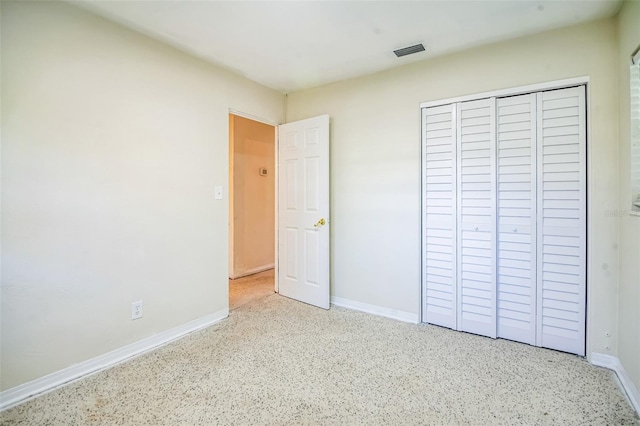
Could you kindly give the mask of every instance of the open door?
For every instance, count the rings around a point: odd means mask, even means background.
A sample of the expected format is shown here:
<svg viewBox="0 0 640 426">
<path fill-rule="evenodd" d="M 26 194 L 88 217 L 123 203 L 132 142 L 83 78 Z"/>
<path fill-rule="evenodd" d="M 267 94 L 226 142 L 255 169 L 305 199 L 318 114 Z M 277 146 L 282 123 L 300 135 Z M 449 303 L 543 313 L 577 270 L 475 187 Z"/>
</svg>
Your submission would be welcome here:
<svg viewBox="0 0 640 426">
<path fill-rule="evenodd" d="M 329 194 L 329 115 L 324 115 L 279 126 L 278 161 L 278 288 L 281 295 L 329 310 L 330 298 L 330 264 L 329 249 L 330 245 Z"/>
</svg>

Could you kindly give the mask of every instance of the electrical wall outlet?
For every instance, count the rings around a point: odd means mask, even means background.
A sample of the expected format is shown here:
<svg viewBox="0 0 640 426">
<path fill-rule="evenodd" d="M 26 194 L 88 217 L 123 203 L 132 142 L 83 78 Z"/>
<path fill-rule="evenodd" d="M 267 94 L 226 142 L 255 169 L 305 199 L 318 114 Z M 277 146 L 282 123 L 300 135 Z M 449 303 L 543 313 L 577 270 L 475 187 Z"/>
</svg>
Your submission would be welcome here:
<svg viewBox="0 0 640 426">
<path fill-rule="evenodd" d="M 142 318 L 143 314 L 143 303 L 140 299 L 140 301 L 132 302 L 131 309 L 132 307 L 131 314 L 131 319 L 134 320 L 141 318 Z"/>
</svg>

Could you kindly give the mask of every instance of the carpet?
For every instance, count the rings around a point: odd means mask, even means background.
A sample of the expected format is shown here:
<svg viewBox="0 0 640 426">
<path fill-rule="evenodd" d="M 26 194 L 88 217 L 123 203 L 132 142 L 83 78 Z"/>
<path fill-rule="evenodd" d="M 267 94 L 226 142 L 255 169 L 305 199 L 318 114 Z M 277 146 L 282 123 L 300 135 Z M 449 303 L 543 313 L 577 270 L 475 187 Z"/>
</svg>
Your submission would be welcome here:
<svg viewBox="0 0 640 426">
<path fill-rule="evenodd" d="M 637 417 L 618 388 L 612 372 L 589 364 L 584 358 L 504 340 L 495 340 L 428 325 L 414 325 L 335 307 L 326 311 L 273 294 L 239 307 L 221 322 L 154 351 L 39 397 L 0 414 L 0 422 L 5 425 L 256 425 L 285 425 L 294 424 L 327 425 L 383 424 L 396 425 L 533 425 L 637 424 Z"/>
</svg>

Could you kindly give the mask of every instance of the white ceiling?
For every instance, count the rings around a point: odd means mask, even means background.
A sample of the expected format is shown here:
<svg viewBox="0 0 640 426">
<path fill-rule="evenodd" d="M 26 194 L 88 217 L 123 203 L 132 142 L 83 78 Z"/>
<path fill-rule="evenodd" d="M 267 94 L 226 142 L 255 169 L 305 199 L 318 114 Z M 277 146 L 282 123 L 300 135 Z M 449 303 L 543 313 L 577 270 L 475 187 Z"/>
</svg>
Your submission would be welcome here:
<svg viewBox="0 0 640 426">
<path fill-rule="evenodd" d="M 586 0 L 434 1 L 210 1 L 203 0 L 138 1 L 88 0 L 73 3 L 106 17 L 275 89 L 287 93 L 371 73 L 484 44 L 614 15 L 620 7 L 620 0 Z M 427 51 L 399 59 L 394 56 L 392 50 L 422 42 Z"/>
</svg>

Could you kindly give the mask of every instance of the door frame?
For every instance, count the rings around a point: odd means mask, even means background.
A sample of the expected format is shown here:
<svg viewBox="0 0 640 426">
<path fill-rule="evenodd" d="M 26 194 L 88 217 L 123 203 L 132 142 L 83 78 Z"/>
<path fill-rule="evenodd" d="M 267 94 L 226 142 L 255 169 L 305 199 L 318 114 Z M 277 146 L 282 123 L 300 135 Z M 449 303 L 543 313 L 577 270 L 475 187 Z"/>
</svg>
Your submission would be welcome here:
<svg viewBox="0 0 640 426">
<path fill-rule="evenodd" d="M 591 257 L 591 217 L 592 205 L 589 190 L 591 181 L 591 131 L 590 108 L 590 76 L 582 76 L 573 78 L 540 83 L 529 85 L 503 89 L 462 96 L 422 102 L 419 109 L 420 127 L 421 161 L 420 165 L 421 185 L 421 226 L 420 230 L 421 240 L 420 263 L 420 295 L 418 303 L 419 321 L 424 324 L 426 313 L 424 308 L 426 297 L 426 284 L 424 279 L 425 267 L 423 254 L 426 246 L 424 228 L 426 208 L 426 198 L 424 192 L 426 181 L 426 175 L 423 170 L 426 159 L 426 152 L 423 136 L 424 132 L 422 116 L 422 110 L 426 108 L 486 98 L 512 96 L 535 92 L 560 89 L 583 85 L 585 86 L 586 118 L 586 180 L 585 184 L 586 200 L 586 280 L 586 296 L 585 307 L 586 311 L 585 326 L 585 356 L 590 357 L 591 338 L 589 332 L 592 328 L 592 309 L 590 309 L 591 295 L 591 265 L 589 261 Z"/>
<path fill-rule="evenodd" d="M 274 151 L 275 149 L 274 158 L 274 214 L 275 218 L 274 225 L 274 278 L 274 292 L 279 293 L 278 275 L 279 268 L 278 249 L 279 244 L 278 237 L 278 168 L 279 124 L 273 121 L 248 113 L 243 112 L 235 109 L 229 108 L 228 113 L 268 125 L 273 126 L 275 130 L 274 137 Z M 230 196 L 227 197 L 228 206 L 227 211 L 229 211 Z M 230 129 L 228 129 L 227 138 L 229 138 L 230 133 Z M 230 241 L 230 235 L 226 240 Z M 227 171 L 227 176 L 229 173 L 229 168 Z M 229 256 L 231 256 L 232 252 L 229 252 Z M 229 222 L 232 220 L 229 217 Z M 227 277 L 229 274 L 228 270 Z"/>
</svg>

